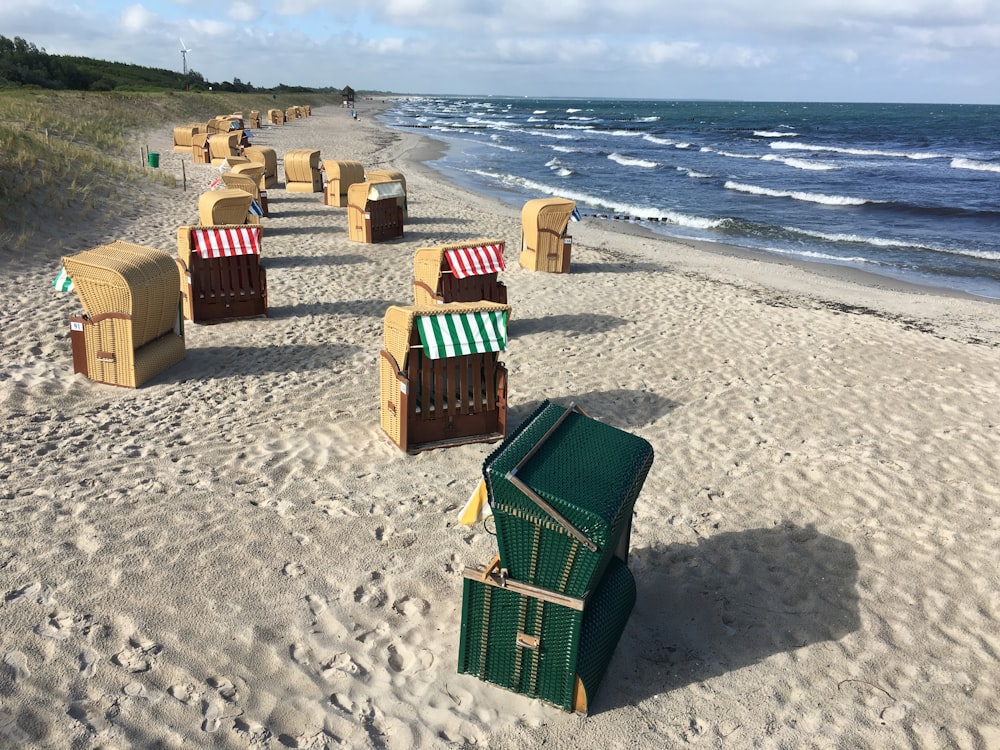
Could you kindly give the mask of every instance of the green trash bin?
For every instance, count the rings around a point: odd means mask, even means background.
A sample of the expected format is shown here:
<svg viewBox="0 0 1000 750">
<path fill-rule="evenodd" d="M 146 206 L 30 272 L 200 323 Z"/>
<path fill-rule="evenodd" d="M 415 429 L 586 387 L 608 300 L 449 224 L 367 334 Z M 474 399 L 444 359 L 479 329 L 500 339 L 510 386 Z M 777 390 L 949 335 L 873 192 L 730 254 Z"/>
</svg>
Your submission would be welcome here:
<svg viewBox="0 0 1000 750">
<path fill-rule="evenodd" d="M 159 168 L 159 152 L 148 152 L 148 165 L 153 168 Z"/>
</svg>

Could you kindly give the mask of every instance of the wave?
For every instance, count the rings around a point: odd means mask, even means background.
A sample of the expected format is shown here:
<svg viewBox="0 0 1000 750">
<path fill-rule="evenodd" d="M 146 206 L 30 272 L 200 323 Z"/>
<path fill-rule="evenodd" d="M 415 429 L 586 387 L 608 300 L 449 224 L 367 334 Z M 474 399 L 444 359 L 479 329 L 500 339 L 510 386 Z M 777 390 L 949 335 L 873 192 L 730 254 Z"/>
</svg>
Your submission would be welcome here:
<svg viewBox="0 0 1000 750">
<path fill-rule="evenodd" d="M 840 169 L 837 166 L 817 161 L 813 161 L 779 156 L 772 154 L 768 154 L 760 157 L 762 161 L 775 161 L 799 169 L 817 171 L 827 171 Z"/>
<path fill-rule="evenodd" d="M 582 111 L 581 109 L 575 108 L 567 108 L 566 111 L 567 113 L 571 114 Z"/>
<path fill-rule="evenodd" d="M 548 146 L 551 150 L 563 153 L 583 153 L 586 151 L 584 149 L 560 145 L 550 145 Z"/>
<path fill-rule="evenodd" d="M 757 159 L 762 158 L 754 154 L 742 154 L 715 149 L 711 147 L 704 146 L 699 149 L 701 153 L 715 153 L 729 158 L 744 159 Z"/>
<path fill-rule="evenodd" d="M 786 131 L 777 132 L 773 131 L 753 131 L 753 135 L 758 137 L 767 138 L 795 137 L 799 135 L 798 133 Z"/>
<path fill-rule="evenodd" d="M 643 139 L 649 142 L 659 145 L 675 145 L 678 143 L 671 139 L 662 138 L 654 136 L 647 134 L 643 134 Z"/>
<path fill-rule="evenodd" d="M 595 126 L 587 125 L 563 124 L 553 124 L 554 129 L 564 129 L 587 130 L 593 130 Z"/>
<path fill-rule="evenodd" d="M 791 191 L 779 190 L 729 181 L 723 185 L 727 189 L 754 195 L 771 197 L 792 198 L 797 200 L 835 206 L 859 206 L 874 202 L 866 199 L 843 196 L 829 195 L 799 191 Z"/>
<path fill-rule="evenodd" d="M 561 161 L 558 157 L 555 157 L 545 164 L 545 165 L 557 175 L 561 177 L 567 177 L 576 174 L 574 170 L 566 166 Z"/>
<path fill-rule="evenodd" d="M 648 169 L 660 166 L 657 162 L 641 159 L 627 157 L 617 153 L 610 153 L 607 158 L 621 165 Z"/>
<path fill-rule="evenodd" d="M 947 155 L 930 152 L 905 152 L 830 146 L 783 141 L 777 141 L 770 144 L 771 149 L 802 150 L 838 153 L 859 156 L 869 156 L 912 159 L 910 160 L 922 160 L 948 158 Z"/>
<path fill-rule="evenodd" d="M 604 209 L 614 214 L 639 220 L 670 223 L 689 228 L 705 230 L 719 228 L 731 220 L 725 219 L 712 219 L 694 216 L 642 206 L 613 202 L 600 197 L 576 191 L 569 191 L 562 187 L 556 187 L 515 175 L 494 173 L 481 170 L 466 170 L 467 172 L 510 187 L 525 189 L 531 192 L 566 198 L 599 210 Z"/>
<path fill-rule="evenodd" d="M 854 234 L 836 233 L 831 233 L 787 227 L 783 227 L 788 232 L 826 241 L 843 243 L 860 244 L 877 247 L 896 249 L 908 249 L 926 251 L 944 254 L 971 257 L 988 260 L 1000 260 L 1000 252 L 984 251 L 962 248 L 947 247 L 904 240 L 862 236 Z"/>
<path fill-rule="evenodd" d="M 951 160 L 950 166 L 955 169 L 959 169 L 994 172 L 1000 173 L 1000 164 L 996 163 L 984 162 L 966 158 L 955 158 Z"/>
<path fill-rule="evenodd" d="M 539 110 L 534 110 L 533 113 L 535 115 L 545 114 L 549 111 L 542 109 L 537 109 Z"/>
<path fill-rule="evenodd" d="M 689 177 L 693 178 L 702 179 L 711 178 L 712 175 L 696 171 L 692 169 L 686 167 L 682 167 L 678 166 L 676 170 L 685 174 Z"/>
</svg>

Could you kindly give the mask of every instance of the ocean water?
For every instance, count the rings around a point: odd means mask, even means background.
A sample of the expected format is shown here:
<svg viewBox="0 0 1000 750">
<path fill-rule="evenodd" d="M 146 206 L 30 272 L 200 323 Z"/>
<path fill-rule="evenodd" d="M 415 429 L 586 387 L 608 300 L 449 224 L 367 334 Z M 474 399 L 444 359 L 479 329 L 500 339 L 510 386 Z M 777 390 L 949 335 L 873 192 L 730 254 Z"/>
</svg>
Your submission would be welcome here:
<svg viewBox="0 0 1000 750">
<path fill-rule="evenodd" d="M 388 126 L 432 136 L 449 144 L 445 157 L 431 164 L 457 183 L 517 206 L 531 198 L 552 195 L 574 199 L 583 216 L 637 222 L 662 235 L 719 242 L 785 257 L 848 266 L 900 280 L 1000 299 L 1000 106 L 659 101 L 507 98 L 414 97 L 398 100 L 381 118 Z"/>
</svg>

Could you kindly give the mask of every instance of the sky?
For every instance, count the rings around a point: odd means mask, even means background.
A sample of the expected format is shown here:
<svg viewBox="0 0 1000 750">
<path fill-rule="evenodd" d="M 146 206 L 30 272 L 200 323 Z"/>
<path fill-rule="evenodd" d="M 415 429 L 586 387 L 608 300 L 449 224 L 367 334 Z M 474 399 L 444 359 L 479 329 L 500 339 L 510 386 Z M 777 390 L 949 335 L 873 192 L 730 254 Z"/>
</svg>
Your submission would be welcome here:
<svg viewBox="0 0 1000 750">
<path fill-rule="evenodd" d="M 240 81 L 264 88 L 280 84 L 418 94 L 782 101 L 901 102 L 1000 104 L 1000 0 L 676 0 L 274 0 L 146 0 L 140 3 L 111 0 L 4 0 L 0 5 L 0 35 L 25 39 L 48 52 L 182 70 L 182 41 L 188 66 L 209 81 Z"/>
</svg>

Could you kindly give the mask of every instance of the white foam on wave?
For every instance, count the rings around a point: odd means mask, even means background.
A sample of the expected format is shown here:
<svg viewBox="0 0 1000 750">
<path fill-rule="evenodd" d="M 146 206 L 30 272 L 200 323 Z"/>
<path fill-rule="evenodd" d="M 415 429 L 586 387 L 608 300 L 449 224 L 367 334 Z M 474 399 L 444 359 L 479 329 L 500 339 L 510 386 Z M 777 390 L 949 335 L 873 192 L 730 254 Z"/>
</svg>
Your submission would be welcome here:
<svg viewBox="0 0 1000 750">
<path fill-rule="evenodd" d="M 675 145 L 678 143 L 671 139 L 662 138 L 650 135 L 648 134 L 643 135 L 643 139 L 649 142 L 660 145 Z"/>
<path fill-rule="evenodd" d="M 966 158 L 953 158 L 950 164 L 951 168 L 969 170 L 993 172 L 1000 173 L 1000 164 L 996 163 L 984 162 Z"/>
<path fill-rule="evenodd" d="M 944 254 L 965 256 L 988 260 L 1000 260 L 1000 252 L 990 251 L 982 251 L 965 248 L 958 248 L 914 242 L 909 242 L 905 240 L 876 237 L 869 237 L 846 233 L 831 233 L 788 227 L 784 227 L 787 231 L 822 240 L 834 242 L 860 244 L 893 249 L 911 249 L 935 252 Z"/>
<path fill-rule="evenodd" d="M 800 150 L 805 150 L 817 152 L 828 152 L 859 156 L 869 156 L 895 158 L 902 158 L 914 160 L 921 160 L 947 158 L 947 155 L 929 152 L 910 152 L 888 151 L 858 148 L 830 146 L 783 141 L 777 141 L 770 144 L 771 149 Z"/>
<path fill-rule="evenodd" d="M 714 153 L 725 157 L 739 159 L 759 159 L 760 157 L 754 154 L 742 154 L 715 149 L 711 147 L 703 146 L 699 150 L 704 153 Z"/>
<path fill-rule="evenodd" d="M 753 135 L 758 137 L 767 138 L 795 137 L 799 134 L 795 132 L 783 131 L 779 132 L 775 131 L 754 131 Z"/>
<path fill-rule="evenodd" d="M 577 108 L 567 108 L 565 111 L 570 114 L 582 111 L 581 109 Z"/>
<path fill-rule="evenodd" d="M 566 198 L 598 209 L 602 209 L 614 214 L 646 220 L 652 220 L 671 223 L 690 228 L 705 230 L 718 228 L 727 222 L 727 219 L 711 219 L 687 215 L 655 208 L 619 203 L 577 191 L 569 191 L 562 187 L 556 187 L 510 174 L 493 173 L 480 170 L 466 170 L 470 174 L 475 174 L 506 186 L 522 188 L 537 193 Z"/>
<path fill-rule="evenodd" d="M 553 131 L 530 130 L 528 131 L 521 131 L 533 135 L 543 137 L 556 139 L 571 140 L 577 137 L 568 133 L 560 133 Z"/>
<path fill-rule="evenodd" d="M 567 146 L 559 145 L 551 145 L 547 146 L 552 150 L 562 153 L 580 153 L 584 152 L 584 149 Z"/>
<path fill-rule="evenodd" d="M 555 124 L 553 127 L 556 129 L 564 129 L 587 130 L 593 130 L 595 127 L 588 125 L 562 124 Z"/>
<path fill-rule="evenodd" d="M 761 157 L 761 161 L 775 161 L 801 170 L 824 171 L 836 170 L 840 167 L 819 161 L 814 161 L 780 156 L 772 154 L 767 154 Z"/>
<path fill-rule="evenodd" d="M 610 153 L 607 158 L 615 162 L 624 166 L 635 167 L 647 169 L 651 168 L 655 168 L 659 166 L 658 162 L 642 159 L 632 158 L 616 153 Z"/>
<path fill-rule="evenodd" d="M 689 177 L 699 179 L 704 179 L 711 178 L 712 175 L 696 171 L 690 168 L 677 166 L 676 169 L 681 172 L 685 174 Z"/>
<path fill-rule="evenodd" d="M 797 200 L 835 206 L 857 206 L 866 204 L 872 201 L 865 199 L 846 196 L 827 195 L 818 193 L 812 193 L 801 191 L 787 191 L 740 183 L 728 180 L 724 185 L 726 189 L 749 194 L 769 197 L 792 198 Z"/>
</svg>

